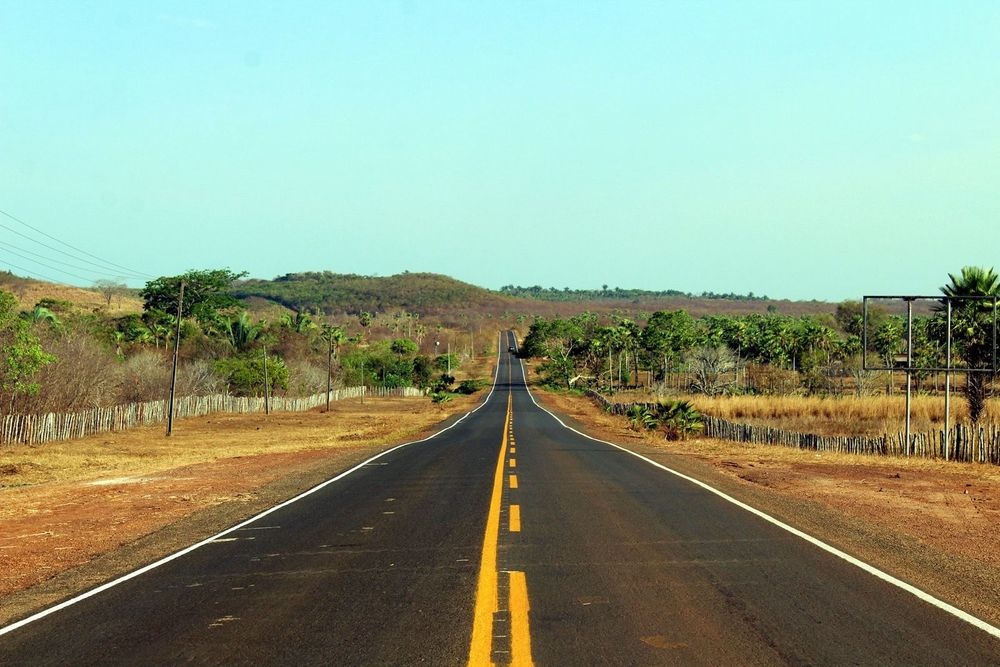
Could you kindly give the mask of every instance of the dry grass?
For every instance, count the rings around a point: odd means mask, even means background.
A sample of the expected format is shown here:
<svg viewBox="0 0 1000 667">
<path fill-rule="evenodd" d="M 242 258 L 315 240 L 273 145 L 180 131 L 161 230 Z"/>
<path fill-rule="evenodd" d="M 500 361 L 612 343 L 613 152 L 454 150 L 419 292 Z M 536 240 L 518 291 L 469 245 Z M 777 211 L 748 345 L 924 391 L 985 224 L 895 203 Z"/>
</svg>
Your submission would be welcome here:
<svg viewBox="0 0 1000 667">
<path fill-rule="evenodd" d="M 365 401 L 349 400 L 332 403 L 330 412 L 283 413 L 269 415 L 221 415 L 179 420 L 171 437 L 166 437 L 162 425 L 31 447 L 22 445 L 0 449 L 0 489 L 57 482 L 85 481 L 109 477 L 144 477 L 182 466 L 211 462 L 228 458 L 383 444 L 403 440 L 430 427 L 452 414 L 470 409 L 479 396 L 461 398 L 440 406 L 433 406 L 428 398 L 391 398 Z"/>
<path fill-rule="evenodd" d="M 137 297 L 126 294 L 114 296 L 109 307 L 103 296 L 98 290 L 51 283 L 23 278 L 8 278 L 0 283 L 0 288 L 17 296 L 21 309 L 31 309 L 40 301 L 45 298 L 69 302 L 80 309 L 88 311 L 100 309 L 115 315 L 142 312 L 143 301 Z"/>
<path fill-rule="evenodd" d="M 712 397 L 701 395 L 688 395 L 679 397 L 689 401 L 701 412 L 732 421 L 823 435 L 878 435 L 898 432 L 904 428 L 905 410 L 905 399 L 904 395 L 861 397 L 767 396 L 748 395 Z M 920 432 L 943 428 L 945 407 L 943 398 L 920 395 L 913 395 L 911 405 L 912 430 Z M 968 411 L 964 398 L 956 391 L 951 400 L 951 424 L 968 421 Z M 991 398 L 981 419 L 987 423 L 1000 421 L 1000 400 Z M 655 395 L 640 392 L 618 393 L 613 399 L 619 402 L 646 401 L 656 400 Z"/>
</svg>

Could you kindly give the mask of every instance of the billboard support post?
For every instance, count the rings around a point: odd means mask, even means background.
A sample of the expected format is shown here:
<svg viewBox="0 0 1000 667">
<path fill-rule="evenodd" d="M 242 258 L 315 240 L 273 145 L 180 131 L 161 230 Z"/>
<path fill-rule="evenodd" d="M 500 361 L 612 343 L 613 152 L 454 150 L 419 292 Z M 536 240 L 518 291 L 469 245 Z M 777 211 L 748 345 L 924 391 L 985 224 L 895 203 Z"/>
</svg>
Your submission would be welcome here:
<svg viewBox="0 0 1000 667">
<path fill-rule="evenodd" d="M 949 460 L 950 441 L 950 405 L 951 383 L 952 351 L 952 304 L 950 299 L 946 303 L 947 317 L 946 348 L 946 362 L 945 381 L 945 403 L 944 426 L 944 457 L 946 461 Z"/>
<path fill-rule="evenodd" d="M 908 456 L 912 455 L 911 425 L 912 376 L 913 360 L 913 299 L 907 299 L 907 366 L 905 371 L 906 377 L 905 424 L 906 454 Z"/>
<path fill-rule="evenodd" d="M 1000 336 L 998 322 L 1000 297 L 980 295 L 895 296 L 864 296 L 862 303 L 862 368 L 866 371 L 880 371 L 890 373 L 889 387 L 893 387 L 892 372 L 903 371 L 906 376 L 905 454 L 909 456 L 914 453 L 911 406 L 913 373 L 945 373 L 945 393 L 943 441 L 942 453 L 946 461 L 952 456 L 951 381 L 954 373 L 987 373 L 994 379 L 1000 370 L 998 343 Z M 960 354 L 957 363 L 954 354 L 955 303 L 966 314 L 971 313 L 986 316 L 988 306 L 992 311 L 992 321 L 988 326 L 983 316 L 976 320 L 982 328 L 991 327 L 984 343 L 993 342 L 990 357 L 972 364 Z M 878 355 L 869 359 L 869 328 L 873 320 L 869 315 L 869 301 L 895 302 L 894 312 L 898 314 L 906 303 L 905 363 L 901 354 L 894 357 L 891 350 L 900 350 L 899 345 L 884 349 L 884 331 L 874 341 Z M 936 317 L 946 317 L 945 357 L 943 365 L 937 354 L 930 358 L 914 358 L 914 306 L 915 302 L 929 302 L 933 307 L 930 312 Z M 927 312 L 927 305 L 919 305 L 920 314 Z"/>
</svg>

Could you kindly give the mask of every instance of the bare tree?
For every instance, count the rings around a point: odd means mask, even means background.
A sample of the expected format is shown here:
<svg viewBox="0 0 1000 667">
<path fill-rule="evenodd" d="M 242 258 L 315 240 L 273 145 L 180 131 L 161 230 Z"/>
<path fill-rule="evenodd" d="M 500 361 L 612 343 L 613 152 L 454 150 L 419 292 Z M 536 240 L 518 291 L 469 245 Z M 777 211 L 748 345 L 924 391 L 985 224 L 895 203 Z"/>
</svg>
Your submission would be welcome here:
<svg viewBox="0 0 1000 667">
<path fill-rule="evenodd" d="M 123 282 L 106 279 L 96 280 L 94 284 L 96 288 L 105 300 L 107 306 L 110 307 L 114 296 L 120 296 L 128 288 Z"/>
<path fill-rule="evenodd" d="M 718 347 L 702 347 L 692 350 L 687 357 L 687 364 L 694 377 L 691 383 L 691 389 L 696 393 L 701 393 L 711 396 L 724 394 L 732 390 L 736 382 L 734 372 L 737 367 L 735 356 L 726 346 Z"/>
</svg>

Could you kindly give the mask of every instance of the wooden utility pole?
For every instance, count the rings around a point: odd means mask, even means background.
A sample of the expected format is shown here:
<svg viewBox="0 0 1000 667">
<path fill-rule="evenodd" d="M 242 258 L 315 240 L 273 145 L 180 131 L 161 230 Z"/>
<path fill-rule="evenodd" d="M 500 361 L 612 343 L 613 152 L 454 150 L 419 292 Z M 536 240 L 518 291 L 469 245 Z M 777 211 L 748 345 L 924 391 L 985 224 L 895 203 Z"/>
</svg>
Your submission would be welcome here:
<svg viewBox="0 0 1000 667">
<path fill-rule="evenodd" d="M 265 409 L 265 415 L 269 415 L 269 382 L 267 364 L 266 342 L 262 344 L 263 358 L 264 390 L 264 397 L 265 401 L 264 405 Z"/>
<path fill-rule="evenodd" d="M 332 338 L 333 338 L 332 331 L 328 330 L 327 332 L 328 340 L 328 368 L 327 387 L 326 408 L 326 412 L 330 411 L 332 377 L 332 355 L 333 351 Z"/>
<path fill-rule="evenodd" d="M 183 279 L 180 283 L 176 322 L 175 342 L 173 354 L 171 381 L 169 396 L 167 424 L 166 436 L 170 436 L 172 432 L 176 383 L 181 329 L 182 309 L 184 290 L 185 285 Z"/>
</svg>

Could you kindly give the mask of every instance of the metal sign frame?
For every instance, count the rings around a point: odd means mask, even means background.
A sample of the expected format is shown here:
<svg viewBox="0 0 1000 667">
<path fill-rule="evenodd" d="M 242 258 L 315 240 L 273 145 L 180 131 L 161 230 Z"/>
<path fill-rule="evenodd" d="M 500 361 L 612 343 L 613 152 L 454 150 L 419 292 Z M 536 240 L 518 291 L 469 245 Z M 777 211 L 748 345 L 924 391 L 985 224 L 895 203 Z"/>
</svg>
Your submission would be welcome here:
<svg viewBox="0 0 1000 667">
<path fill-rule="evenodd" d="M 864 370 L 881 371 L 902 371 L 906 377 L 905 434 L 907 457 L 912 453 L 911 412 L 912 376 L 914 372 L 941 372 L 945 373 L 944 450 L 945 461 L 949 459 L 950 439 L 950 413 L 951 377 L 952 373 L 986 373 L 997 374 L 997 348 L 998 296 L 942 296 L 863 296 L 863 310 L 862 353 Z M 971 301 L 988 302 L 992 304 L 992 355 L 990 367 L 954 367 L 952 352 L 953 304 Z M 907 329 L 906 334 L 907 356 L 906 365 L 889 367 L 881 366 L 873 367 L 868 365 L 868 300 L 903 301 L 907 306 Z M 947 320 L 946 325 L 946 367 L 917 367 L 913 365 L 913 302 L 925 300 L 934 301 L 945 306 Z"/>
<path fill-rule="evenodd" d="M 998 304 L 1000 296 L 927 296 L 871 295 L 863 297 L 862 361 L 863 369 L 867 371 L 893 371 L 951 373 L 955 372 L 972 373 L 988 373 L 997 374 L 1000 370 L 998 363 Z M 972 301 L 989 302 L 992 306 L 992 357 L 989 366 L 979 367 L 955 366 L 951 352 L 953 338 L 952 333 L 954 304 Z M 907 303 L 907 329 L 906 333 L 907 361 L 905 365 L 869 365 L 868 328 L 869 301 L 901 301 Z M 913 303 L 919 301 L 933 301 L 945 306 L 947 315 L 946 362 L 945 366 L 914 366 L 912 357 L 913 341 L 912 320 L 913 314 L 912 309 Z"/>
</svg>

